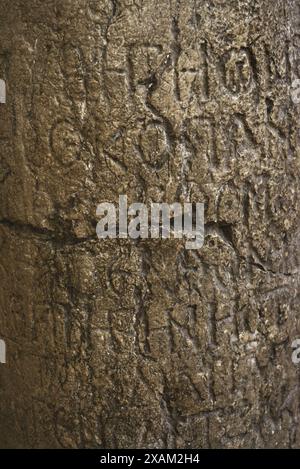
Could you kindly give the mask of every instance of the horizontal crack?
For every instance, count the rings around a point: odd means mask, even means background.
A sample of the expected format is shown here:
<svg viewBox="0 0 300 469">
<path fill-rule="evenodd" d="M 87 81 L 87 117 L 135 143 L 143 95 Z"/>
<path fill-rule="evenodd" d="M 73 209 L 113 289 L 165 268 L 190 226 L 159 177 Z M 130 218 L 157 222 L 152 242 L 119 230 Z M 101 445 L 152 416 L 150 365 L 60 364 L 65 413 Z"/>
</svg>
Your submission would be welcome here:
<svg viewBox="0 0 300 469">
<path fill-rule="evenodd" d="M 28 223 L 24 223 L 17 221 L 13 221 L 6 219 L 0 220 L 0 225 L 4 226 L 20 234 L 34 236 L 47 241 L 58 244 L 65 245 L 74 245 L 92 241 L 96 241 L 96 235 L 79 238 L 75 236 L 71 233 L 58 233 L 49 229 L 33 225 Z"/>
</svg>

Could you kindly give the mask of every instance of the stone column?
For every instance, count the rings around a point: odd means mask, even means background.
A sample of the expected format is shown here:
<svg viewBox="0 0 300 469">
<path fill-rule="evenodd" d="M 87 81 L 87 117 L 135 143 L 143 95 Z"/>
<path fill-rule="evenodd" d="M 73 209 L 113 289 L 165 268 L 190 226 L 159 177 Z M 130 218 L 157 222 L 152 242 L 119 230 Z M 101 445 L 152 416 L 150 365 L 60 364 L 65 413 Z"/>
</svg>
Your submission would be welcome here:
<svg viewBox="0 0 300 469">
<path fill-rule="evenodd" d="M 299 78 L 299 1 L 293 0 L 89 0 L 0 0 L 0 77 L 6 87 L 6 102 L 0 104 L 0 338 L 6 344 L 6 364 L 0 363 L 0 448 L 216 448 L 299 447 L 299 365 L 292 362 L 292 342 L 300 336 L 299 243 Z M 205 244 L 201 250 L 186 250 L 183 240 L 96 239 L 96 205 L 102 202 L 118 203 L 119 194 L 126 194 L 129 202 L 205 202 Z"/>
</svg>

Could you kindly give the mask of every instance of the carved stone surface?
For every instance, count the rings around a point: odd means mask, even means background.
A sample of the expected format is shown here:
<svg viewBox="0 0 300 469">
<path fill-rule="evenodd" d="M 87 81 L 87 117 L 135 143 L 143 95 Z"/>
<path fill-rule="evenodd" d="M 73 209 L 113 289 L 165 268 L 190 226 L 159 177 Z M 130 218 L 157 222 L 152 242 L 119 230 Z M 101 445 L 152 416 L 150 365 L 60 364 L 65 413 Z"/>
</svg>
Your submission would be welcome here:
<svg viewBox="0 0 300 469">
<path fill-rule="evenodd" d="M 6 104 L 0 104 L 0 336 L 7 344 L 7 364 L 0 364 L 0 447 L 129 448 L 300 447 L 299 367 L 292 362 L 292 340 L 300 336 L 299 241 L 299 107 L 291 97 L 293 82 L 299 78 L 300 9 L 298 0 L 181 0 L 0 0 L 0 77 L 6 83 Z M 127 194 L 130 202 L 205 202 L 206 238 L 201 251 L 187 251 L 182 240 L 96 240 L 96 205 L 104 201 L 117 203 L 119 194 Z"/>
</svg>

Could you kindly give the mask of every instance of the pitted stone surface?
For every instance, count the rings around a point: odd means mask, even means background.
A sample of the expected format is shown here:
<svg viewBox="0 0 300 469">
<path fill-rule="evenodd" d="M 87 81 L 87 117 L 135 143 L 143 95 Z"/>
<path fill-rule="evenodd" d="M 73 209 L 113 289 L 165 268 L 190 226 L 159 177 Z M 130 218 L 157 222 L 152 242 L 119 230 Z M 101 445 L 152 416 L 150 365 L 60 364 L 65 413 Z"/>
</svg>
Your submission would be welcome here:
<svg viewBox="0 0 300 469">
<path fill-rule="evenodd" d="M 294 80 L 299 79 L 300 4 L 295 0 L 31 0 L 0 0 L 0 76 L 6 83 L 6 105 L 0 103 L 0 336 L 7 344 L 7 365 L 0 365 L 0 447 L 129 448 L 300 447 L 299 368 L 291 361 L 293 339 L 300 337 L 299 256 L 299 107 L 290 96 Z M 180 240 L 96 240 L 96 205 L 104 201 L 117 203 L 119 194 L 127 194 L 130 202 L 205 202 L 206 239 L 200 251 L 187 251 Z"/>
</svg>

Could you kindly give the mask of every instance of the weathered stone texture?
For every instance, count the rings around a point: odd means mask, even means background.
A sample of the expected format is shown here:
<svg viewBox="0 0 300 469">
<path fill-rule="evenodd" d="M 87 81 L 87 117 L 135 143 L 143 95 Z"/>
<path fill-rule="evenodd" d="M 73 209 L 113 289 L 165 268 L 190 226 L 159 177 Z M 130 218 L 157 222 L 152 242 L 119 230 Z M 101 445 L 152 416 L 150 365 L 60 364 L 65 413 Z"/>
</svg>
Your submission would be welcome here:
<svg viewBox="0 0 300 469">
<path fill-rule="evenodd" d="M 7 343 L 7 365 L 0 365 L 0 447 L 100 447 L 115 448 L 300 447 L 299 368 L 291 362 L 291 342 L 300 335 L 299 244 L 299 107 L 291 100 L 291 85 L 300 75 L 299 47 L 300 37 L 300 3 L 295 0 L 0 0 L 0 75 L 7 83 L 7 105 L 0 104 L 0 335 Z M 102 201 L 118 202 L 118 194 L 127 194 L 130 201 L 205 201 L 206 238 L 203 250 L 187 252 L 182 241 L 120 240 L 98 241 L 95 234 L 95 207 Z"/>
</svg>

